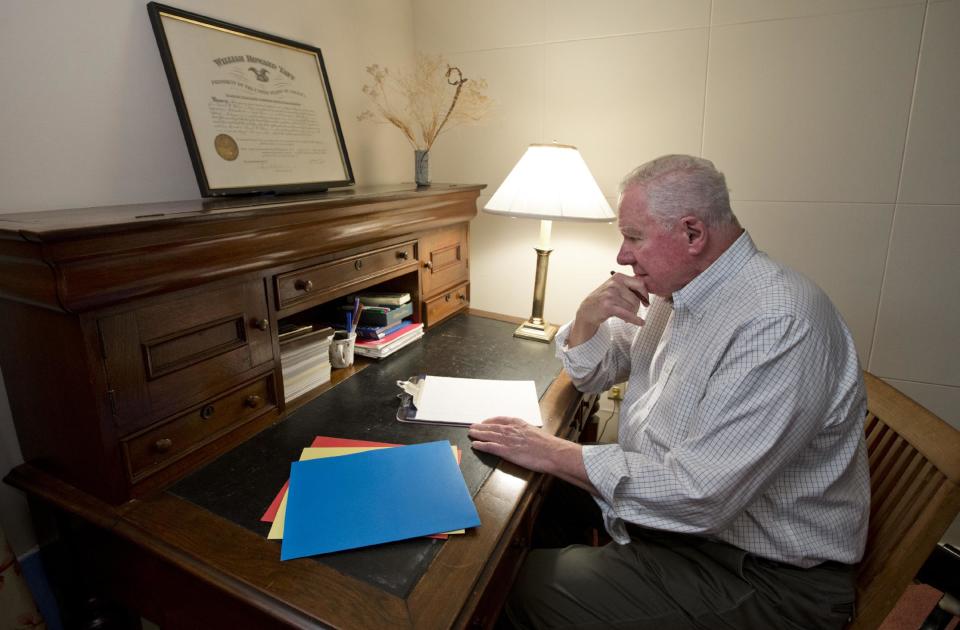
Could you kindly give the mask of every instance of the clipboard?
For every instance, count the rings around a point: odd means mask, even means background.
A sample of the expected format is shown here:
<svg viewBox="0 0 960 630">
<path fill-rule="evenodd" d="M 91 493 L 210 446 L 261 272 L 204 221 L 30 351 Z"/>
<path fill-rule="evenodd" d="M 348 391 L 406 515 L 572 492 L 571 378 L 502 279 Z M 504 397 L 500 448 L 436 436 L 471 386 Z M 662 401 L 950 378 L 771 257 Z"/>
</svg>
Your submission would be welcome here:
<svg viewBox="0 0 960 630">
<path fill-rule="evenodd" d="M 432 421 L 425 421 L 416 419 L 417 409 L 414 403 L 413 396 L 405 391 L 397 394 L 398 399 L 400 400 L 396 415 L 397 421 L 408 423 L 433 424 L 444 424 L 448 426 L 462 426 L 455 423 L 440 423 Z M 421 379 L 425 378 L 425 375 L 421 374 L 409 377 L 407 380 L 412 383 L 417 385 Z"/>
<path fill-rule="evenodd" d="M 461 417 L 451 420 L 446 420 L 441 416 L 434 418 L 418 418 L 418 409 L 411 393 L 404 391 L 397 395 L 400 400 L 396 416 L 400 422 L 464 427 L 492 416 L 503 415 L 520 417 L 534 426 L 542 426 L 538 397 L 532 381 L 499 381 L 488 379 L 467 379 L 448 377 L 433 377 L 439 383 L 444 380 L 453 383 L 453 387 L 462 388 L 464 382 L 470 382 L 466 391 L 461 392 L 467 400 L 473 400 L 475 405 L 485 412 L 474 417 Z M 507 387 L 504 396 L 512 404 L 491 406 L 484 403 L 495 393 L 500 394 L 502 387 Z M 423 383 L 430 376 L 421 374 L 409 378 L 408 382 L 415 385 Z M 476 386 L 486 388 L 483 392 L 487 397 L 479 396 L 472 386 L 475 381 Z M 437 405 L 420 400 L 424 406 L 436 410 Z M 517 387 L 530 387 L 529 391 L 521 390 L 521 395 L 517 398 Z M 532 393 L 532 398 L 523 398 Z M 436 388 L 431 392 L 436 394 Z M 439 384 L 435 387 L 444 387 Z"/>
</svg>

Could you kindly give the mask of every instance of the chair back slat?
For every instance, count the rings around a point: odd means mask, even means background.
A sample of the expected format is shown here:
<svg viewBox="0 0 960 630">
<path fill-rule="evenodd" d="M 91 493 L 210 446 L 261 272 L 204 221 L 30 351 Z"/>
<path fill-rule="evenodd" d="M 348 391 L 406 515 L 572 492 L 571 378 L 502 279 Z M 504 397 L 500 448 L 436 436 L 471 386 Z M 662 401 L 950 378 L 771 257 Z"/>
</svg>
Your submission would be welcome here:
<svg viewBox="0 0 960 630">
<path fill-rule="evenodd" d="M 874 497 L 873 503 L 884 502 L 890 494 L 894 485 L 900 480 L 909 466 L 920 455 L 907 442 L 898 436 L 888 428 L 884 434 L 890 438 L 884 443 L 882 451 L 878 446 L 876 456 L 869 458 L 871 485 L 871 491 Z"/>
<path fill-rule="evenodd" d="M 868 540 L 874 540 L 875 552 L 882 556 L 900 544 L 908 529 L 917 521 L 945 480 L 928 462 L 923 462 L 922 469 L 909 485 L 909 491 L 904 493 L 899 502 L 890 502 L 888 509 L 872 521 Z"/>
<path fill-rule="evenodd" d="M 902 466 L 895 466 L 897 474 L 888 476 L 883 480 L 871 501 L 871 517 L 874 521 L 885 522 L 893 509 L 903 508 L 906 499 L 917 491 L 919 474 L 926 462 L 922 456 L 914 449 L 906 447 L 896 459 Z M 916 506 L 917 510 L 923 506 Z"/>
<path fill-rule="evenodd" d="M 875 417 L 872 432 L 867 434 L 867 440 L 868 456 L 871 473 L 877 472 L 882 475 L 883 469 L 883 463 L 887 461 L 887 455 L 890 449 L 896 441 L 897 437 L 896 433 L 889 429 L 885 423 Z"/>
</svg>

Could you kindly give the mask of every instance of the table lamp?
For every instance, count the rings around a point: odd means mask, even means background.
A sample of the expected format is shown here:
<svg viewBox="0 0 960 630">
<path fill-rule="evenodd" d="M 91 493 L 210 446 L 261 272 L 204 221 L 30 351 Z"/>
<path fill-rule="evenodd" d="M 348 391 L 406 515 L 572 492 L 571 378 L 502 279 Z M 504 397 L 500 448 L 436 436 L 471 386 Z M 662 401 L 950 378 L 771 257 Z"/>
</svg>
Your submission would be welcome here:
<svg viewBox="0 0 960 630">
<path fill-rule="evenodd" d="M 552 224 L 553 220 L 611 221 L 615 215 L 575 146 L 555 144 L 531 144 L 483 209 L 488 213 L 519 217 L 540 219 L 540 239 L 536 250 L 537 258 L 532 314 L 514 333 L 515 337 L 550 342 L 556 333 L 558 327 L 544 321 L 543 313 Z"/>
</svg>

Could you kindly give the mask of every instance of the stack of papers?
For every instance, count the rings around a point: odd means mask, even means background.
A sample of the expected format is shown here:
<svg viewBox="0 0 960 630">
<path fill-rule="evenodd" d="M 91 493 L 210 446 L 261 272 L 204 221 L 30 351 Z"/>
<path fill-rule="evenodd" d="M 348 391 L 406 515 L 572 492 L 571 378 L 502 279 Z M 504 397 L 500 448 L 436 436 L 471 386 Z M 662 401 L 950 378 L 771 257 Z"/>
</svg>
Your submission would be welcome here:
<svg viewBox="0 0 960 630">
<path fill-rule="evenodd" d="M 290 401 L 312 389 L 330 381 L 331 367 L 329 360 L 329 349 L 334 330 L 328 327 L 315 330 L 309 327 L 301 327 L 280 339 L 281 366 L 284 386 L 285 401 Z"/>
<path fill-rule="evenodd" d="M 281 559 L 285 560 L 445 532 L 454 532 L 479 525 L 479 518 L 457 463 L 456 448 L 444 441 L 402 446 L 318 437 L 313 443 L 321 445 L 306 449 L 302 460 L 293 464 L 286 494 L 281 491 L 261 520 L 274 520 L 269 538 L 282 538 Z"/>
</svg>

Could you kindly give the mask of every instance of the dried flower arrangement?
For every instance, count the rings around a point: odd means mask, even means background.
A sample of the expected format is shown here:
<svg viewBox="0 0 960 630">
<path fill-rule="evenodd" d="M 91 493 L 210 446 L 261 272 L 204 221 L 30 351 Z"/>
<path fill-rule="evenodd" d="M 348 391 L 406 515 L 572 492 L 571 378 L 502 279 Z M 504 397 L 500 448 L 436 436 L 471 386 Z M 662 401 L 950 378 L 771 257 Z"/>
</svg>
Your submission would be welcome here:
<svg viewBox="0 0 960 630">
<path fill-rule="evenodd" d="M 374 64 L 365 69 L 374 81 L 371 85 L 364 85 L 362 89 L 373 103 L 373 109 L 361 113 L 357 120 L 371 120 L 393 124 L 403 133 L 415 150 L 428 152 L 442 131 L 479 121 L 488 111 L 490 100 L 485 94 L 487 83 L 482 79 L 467 79 L 459 68 L 448 65 L 441 56 L 418 54 L 413 72 L 391 73 L 387 68 Z"/>
</svg>

